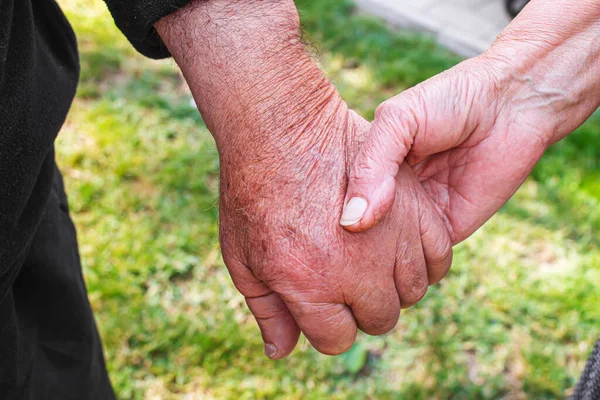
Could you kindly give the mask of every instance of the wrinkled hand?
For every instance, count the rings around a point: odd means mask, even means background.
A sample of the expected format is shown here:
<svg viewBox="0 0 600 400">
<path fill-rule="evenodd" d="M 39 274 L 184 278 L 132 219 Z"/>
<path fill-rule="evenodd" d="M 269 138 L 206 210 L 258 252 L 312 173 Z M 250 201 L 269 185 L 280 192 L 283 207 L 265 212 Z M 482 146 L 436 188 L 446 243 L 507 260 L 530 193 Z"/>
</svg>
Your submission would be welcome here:
<svg viewBox="0 0 600 400">
<path fill-rule="evenodd" d="M 371 133 L 352 168 L 347 198 L 365 199 L 353 203 L 364 204 L 363 209 L 349 211 L 360 217 L 347 227 L 349 231 L 359 232 L 371 228 L 389 212 L 396 192 L 394 179 L 405 159 L 413 168 L 423 186 L 447 220 L 454 244 L 464 240 L 483 224 L 509 200 L 530 173 L 548 146 L 569 134 L 588 118 L 600 102 L 599 57 L 600 7 L 597 2 L 584 1 L 578 4 L 562 0 L 558 3 L 541 0 L 534 0 L 485 55 L 467 61 L 385 102 L 378 108 Z M 571 21 L 564 15 L 576 15 Z"/>
<path fill-rule="evenodd" d="M 294 349 L 301 330 L 320 352 L 337 355 L 352 346 L 358 328 L 372 335 L 389 331 L 397 322 L 401 307 L 413 306 L 425 293 L 429 285 L 441 280 L 450 266 L 452 252 L 447 227 L 408 166 L 400 168 L 396 180 L 398 187 L 387 219 L 371 232 L 357 235 L 347 232 L 338 224 L 343 204 L 349 168 L 369 129 L 369 124 L 348 109 L 337 92 L 306 53 L 298 34 L 298 16 L 293 1 L 229 0 L 194 1 L 159 22 L 157 29 L 185 75 L 204 120 L 215 138 L 221 160 L 221 241 L 223 256 L 236 286 L 244 296 L 261 329 L 267 355 L 275 360 L 284 357 Z"/>
<path fill-rule="evenodd" d="M 516 98 L 508 98 L 501 91 L 493 71 L 487 68 L 484 61 L 474 60 L 434 78 L 384 103 L 378 108 L 370 137 L 360 153 L 352 169 L 347 198 L 368 198 L 368 208 L 362 220 L 346 228 L 355 232 L 369 229 L 387 214 L 395 198 L 395 177 L 406 156 L 426 191 L 447 219 L 454 244 L 464 240 L 493 215 L 517 190 L 544 152 L 549 140 L 542 136 L 541 122 L 535 110 L 530 111 Z"/>
<path fill-rule="evenodd" d="M 357 328 L 374 335 L 386 333 L 396 325 L 401 307 L 408 307 L 418 302 L 426 292 L 428 286 L 442 279 L 451 265 L 451 246 L 448 231 L 409 167 L 402 167 L 397 176 L 398 189 L 388 218 L 371 232 L 358 235 L 344 231 L 338 222 L 343 203 L 349 163 L 369 129 L 368 123 L 347 109 L 336 94 L 325 106 L 290 124 L 282 139 L 271 138 L 263 140 L 252 138 L 242 144 L 245 148 L 227 149 L 222 152 L 221 197 L 221 239 L 223 255 L 235 284 L 244 296 L 262 331 L 267 355 L 274 359 L 284 357 L 295 348 L 300 328 L 317 350 L 327 354 L 338 354 L 350 348 L 354 341 Z M 290 118 L 297 111 L 289 108 Z"/>
</svg>

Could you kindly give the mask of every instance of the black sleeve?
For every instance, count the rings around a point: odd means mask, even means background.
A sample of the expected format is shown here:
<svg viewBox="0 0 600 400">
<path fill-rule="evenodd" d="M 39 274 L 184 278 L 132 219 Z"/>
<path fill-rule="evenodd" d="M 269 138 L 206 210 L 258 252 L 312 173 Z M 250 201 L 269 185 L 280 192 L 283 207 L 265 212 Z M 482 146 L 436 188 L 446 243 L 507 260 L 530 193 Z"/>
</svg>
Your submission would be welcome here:
<svg viewBox="0 0 600 400">
<path fill-rule="evenodd" d="M 190 0 L 105 0 L 117 26 L 139 52 L 150 58 L 162 58 L 169 57 L 170 55 L 155 29 L 154 24 L 167 15 L 186 5 Z"/>
</svg>

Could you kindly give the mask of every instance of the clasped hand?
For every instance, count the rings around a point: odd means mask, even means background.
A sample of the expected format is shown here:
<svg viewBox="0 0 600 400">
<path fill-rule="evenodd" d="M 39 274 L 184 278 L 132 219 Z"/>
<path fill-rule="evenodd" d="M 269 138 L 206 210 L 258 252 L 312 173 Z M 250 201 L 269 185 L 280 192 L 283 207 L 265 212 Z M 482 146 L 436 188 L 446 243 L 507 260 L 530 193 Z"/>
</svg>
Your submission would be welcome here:
<svg viewBox="0 0 600 400">
<path fill-rule="evenodd" d="M 256 151 L 249 154 L 232 149 L 223 149 L 221 179 L 221 239 L 223 256 L 236 286 L 244 296 L 261 329 L 267 355 L 272 358 L 282 358 L 294 350 L 300 329 L 317 350 L 327 354 L 339 354 L 349 349 L 354 342 L 357 328 L 374 335 L 386 333 L 396 325 L 401 309 L 416 304 L 424 295 L 428 286 L 443 278 L 450 266 L 452 253 L 450 238 L 445 224 L 410 168 L 402 167 L 394 182 L 397 186 L 395 200 L 388 215 L 382 223 L 367 233 L 349 233 L 339 224 L 348 178 L 350 163 L 368 132 L 370 124 L 349 110 L 334 91 L 328 99 L 301 120 L 291 119 L 285 123 L 286 140 L 276 145 L 259 137 L 246 138 Z"/>
<path fill-rule="evenodd" d="M 521 34 L 537 17 L 534 6 L 524 12 L 523 22 L 516 21 L 491 50 L 390 100 L 379 107 L 373 126 L 351 111 L 304 50 L 298 34 L 299 22 L 293 0 L 275 2 L 215 0 L 197 1 L 157 23 L 157 29 L 185 75 L 203 117 L 216 140 L 221 162 L 220 232 L 223 257 L 234 282 L 256 318 L 264 340 L 266 355 L 275 360 L 285 357 L 295 348 L 301 330 L 318 351 L 336 355 L 351 348 L 358 328 L 373 335 L 385 333 L 396 325 L 401 309 L 412 306 L 424 296 L 428 286 L 442 280 L 452 263 L 452 245 L 465 239 L 493 215 L 519 187 L 549 145 L 570 133 L 600 105 L 596 62 L 569 57 L 571 40 L 599 55 L 597 36 L 597 19 L 575 19 L 570 25 L 562 23 L 562 7 L 581 8 L 585 16 L 600 12 L 596 2 L 579 5 L 565 1 L 547 6 L 543 24 L 561 23 L 564 41 L 546 41 L 546 28 L 534 30 L 524 42 Z M 519 54 L 528 54 L 529 61 L 514 62 Z"/>
<path fill-rule="evenodd" d="M 388 214 L 378 226 L 365 233 L 352 233 L 340 225 L 350 170 L 370 128 L 369 123 L 348 109 L 335 88 L 325 77 L 306 52 L 298 34 L 299 25 L 297 12 L 291 0 L 278 2 L 214 0 L 194 3 L 159 22 L 157 29 L 184 73 L 202 115 L 216 142 L 221 164 L 220 199 L 220 238 L 223 257 L 235 285 L 243 295 L 261 330 L 267 356 L 273 359 L 284 358 L 293 350 L 302 331 L 318 351 L 328 354 L 339 354 L 352 347 L 358 329 L 370 334 L 382 334 L 395 327 L 401 310 L 418 302 L 432 284 L 443 278 L 451 264 L 452 248 L 447 226 L 410 167 L 402 165 L 392 183 L 396 192 Z"/>
</svg>

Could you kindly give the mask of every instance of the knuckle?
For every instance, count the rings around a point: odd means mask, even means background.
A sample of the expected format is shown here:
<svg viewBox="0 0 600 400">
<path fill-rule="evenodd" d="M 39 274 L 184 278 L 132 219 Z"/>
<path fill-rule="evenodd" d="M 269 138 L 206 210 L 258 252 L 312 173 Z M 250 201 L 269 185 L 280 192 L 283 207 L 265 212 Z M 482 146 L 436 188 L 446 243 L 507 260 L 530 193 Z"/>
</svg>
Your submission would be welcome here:
<svg viewBox="0 0 600 400">
<path fill-rule="evenodd" d="M 406 291 L 403 297 L 404 302 L 402 303 L 403 308 L 411 307 L 419 302 L 426 294 L 429 286 L 427 277 L 420 274 L 418 274 L 411 277 L 407 286 Z"/>
<path fill-rule="evenodd" d="M 367 334 L 374 336 L 382 335 L 392 330 L 396 325 L 398 321 L 400 313 L 400 304 L 396 290 L 391 288 L 384 290 L 379 290 L 375 289 L 370 285 L 362 285 L 357 287 L 358 294 L 350 297 L 357 297 L 356 301 L 351 302 L 351 308 L 360 329 Z"/>
<path fill-rule="evenodd" d="M 360 329 L 364 332 L 372 336 L 378 336 L 383 335 L 389 332 L 394 329 L 398 322 L 399 313 L 395 317 L 390 316 L 378 318 L 374 318 L 360 325 Z"/>
<path fill-rule="evenodd" d="M 384 102 L 380 104 L 377 108 L 375 112 L 375 119 L 382 119 L 384 120 L 389 119 L 393 119 L 400 112 L 400 108 L 397 103 L 396 99 L 392 99 Z"/>
<path fill-rule="evenodd" d="M 426 294 L 429 286 L 427 281 L 424 280 L 419 283 L 419 285 L 415 286 L 412 291 L 414 302 L 414 304 L 418 303 Z"/>
<path fill-rule="evenodd" d="M 376 112 L 376 120 L 380 125 L 385 136 L 377 143 L 379 147 L 378 151 L 383 152 L 391 146 L 394 150 L 401 153 L 408 152 L 411 148 L 414 142 L 414 138 L 418 133 L 421 119 L 426 117 L 424 110 L 426 110 L 424 97 L 421 90 L 417 88 L 414 88 L 405 92 L 393 101 L 389 101 L 381 104 Z"/>
<path fill-rule="evenodd" d="M 335 239 L 335 223 L 331 222 L 331 227 L 313 223 L 282 230 L 277 235 L 278 239 L 267 239 L 268 252 L 256 257 L 256 262 L 252 264 L 256 276 L 275 291 L 300 300 L 320 301 L 326 293 L 331 291 L 328 275 L 328 269 L 333 265 L 339 265 L 339 254 L 331 249 L 339 247 Z"/>
<path fill-rule="evenodd" d="M 354 168 L 350 171 L 349 178 L 350 180 L 359 185 L 363 183 L 371 182 L 376 175 L 376 169 L 373 164 L 373 160 L 377 160 L 377 158 L 372 155 L 370 151 L 365 155 L 367 156 L 359 159 L 356 163 Z"/>
<path fill-rule="evenodd" d="M 446 237 L 440 237 L 435 243 L 434 248 L 435 250 L 431 262 L 435 264 L 440 264 L 445 265 L 451 263 L 453 256 L 453 248 L 450 240 Z"/>
<path fill-rule="evenodd" d="M 321 310 L 325 313 L 330 314 L 328 317 L 321 321 L 321 326 L 313 332 L 315 346 L 321 353 L 329 355 L 339 355 L 349 350 L 354 343 L 356 336 L 356 331 L 352 315 L 348 313 L 346 307 L 338 305 L 333 307 L 329 305 L 325 307 L 329 310 Z"/>
</svg>

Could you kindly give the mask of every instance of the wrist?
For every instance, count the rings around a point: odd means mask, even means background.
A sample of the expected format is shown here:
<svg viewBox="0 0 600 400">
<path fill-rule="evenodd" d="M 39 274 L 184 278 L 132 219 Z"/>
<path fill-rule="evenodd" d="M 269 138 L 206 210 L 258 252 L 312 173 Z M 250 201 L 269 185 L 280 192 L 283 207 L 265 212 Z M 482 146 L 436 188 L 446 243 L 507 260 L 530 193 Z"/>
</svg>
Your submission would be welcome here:
<svg viewBox="0 0 600 400">
<path fill-rule="evenodd" d="M 502 107 L 515 110 L 528 116 L 528 123 L 537 127 L 542 141 L 548 146 L 560 140 L 571 133 L 584 122 L 600 106 L 600 43 L 597 39 L 597 33 L 600 29 L 600 3 L 595 0 L 573 2 L 566 0 L 533 0 L 520 16 L 501 34 L 493 45 L 481 56 L 495 72 L 502 89 L 504 99 Z"/>
<path fill-rule="evenodd" d="M 157 25 L 157 29 L 182 70 L 204 119 L 215 138 L 220 151 L 241 142 L 257 144 L 270 140 L 272 135 L 294 135 L 301 131 L 302 121 L 310 120 L 310 115 L 339 101 L 337 93 L 308 55 L 300 39 L 298 13 L 292 0 L 268 2 L 253 0 L 239 2 L 212 0 L 193 2 L 187 7 L 161 20 Z"/>
</svg>

